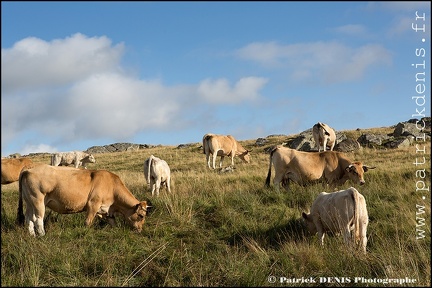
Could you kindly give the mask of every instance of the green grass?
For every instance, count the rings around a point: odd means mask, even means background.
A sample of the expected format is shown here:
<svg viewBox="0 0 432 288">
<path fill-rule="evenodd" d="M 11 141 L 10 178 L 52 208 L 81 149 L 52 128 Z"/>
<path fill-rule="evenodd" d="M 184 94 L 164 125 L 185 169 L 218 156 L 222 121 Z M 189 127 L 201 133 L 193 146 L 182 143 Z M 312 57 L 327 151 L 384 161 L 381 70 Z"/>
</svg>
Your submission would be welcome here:
<svg viewBox="0 0 432 288">
<path fill-rule="evenodd" d="M 267 282 L 268 276 L 292 278 L 311 277 L 318 282 L 319 277 L 359 277 L 379 279 L 397 279 L 406 277 L 416 279 L 417 283 L 398 286 L 430 286 L 430 193 L 421 194 L 415 191 L 417 166 L 413 165 L 416 155 L 414 146 L 396 150 L 364 149 L 348 155 L 376 168 L 365 174 L 366 185 L 358 187 L 349 181 L 338 190 L 354 186 L 365 196 L 369 212 L 368 243 L 366 255 L 347 249 L 339 235 L 326 235 L 324 249 L 318 245 L 317 236 L 309 236 L 302 227 L 301 213 L 308 210 L 315 197 L 327 187 L 319 183 L 305 187 L 292 184 L 289 192 L 263 187 L 268 169 L 269 155 L 263 151 L 267 147 L 285 142 L 287 137 L 270 137 L 266 146 L 256 147 L 253 140 L 241 141 L 245 149 L 252 149 L 252 163 L 245 164 L 235 157 L 236 168 L 233 173 L 220 173 L 209 169 L 199 143 L 194 147 L 179 149 L 175 147 L 157 147 L 136 151 L 96 154 L 97 163 L 88 165 L 90 169 L 106 169 L 119 175 L 133 194 L 140 200 L 150 200 L 153 207 L 140 234 L 133 232 L 120 217 L 116 228 L 98 219 L 89 229 L 84 225 L 85 213 L 62 215 L 52 212 L 45 222 L 46 235 L 38 238 L 31 237 L 26 228 L 16 226 L 15 222 L 18 200 L 18 183 L 3 185 L 1 203 L 1 286 L 279 286 L 300 286 L 296 284 Z M 152 197 L 143 175 L 143 163 L 151 154 L 166 160 L 172 171 L 172 195 L 162 189 L 159 198 Z M 418 228 L 425 230 L 424 239 L 416 239 L 416 203 L 425 206 L 426 225 Z M 345 286 L 339 283 L 315 283 L 301 286 Z M 33 158 L 34 162 L 49 163 L 49 157 L 40 155 Z M 430 161 L 424 168 L 430 180 Z M 376 284 L 356 283 L 355 286 L 376 286 Z M 422 194 L 427 196 L 426 201 L 421 200 Z M 225 158 L 224 164 L 229 166 L 229 160 Z M 427 145 L 430 152 L 430 141 Z"/>
</svg>

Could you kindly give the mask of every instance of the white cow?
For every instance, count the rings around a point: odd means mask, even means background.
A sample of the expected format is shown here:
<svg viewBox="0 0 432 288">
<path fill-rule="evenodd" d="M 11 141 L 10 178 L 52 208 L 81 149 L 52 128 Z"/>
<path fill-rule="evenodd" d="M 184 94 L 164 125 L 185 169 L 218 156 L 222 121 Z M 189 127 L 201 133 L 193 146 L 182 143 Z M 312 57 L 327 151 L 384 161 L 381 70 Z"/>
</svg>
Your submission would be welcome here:
<svg viewBox="0 0 432 288">
<path fill-rule="evenodd" d="M 78 168 L 80 165 L 87 169 L 86 165 L 88 164 L 86 163 L 95 163 L 96 161 L 93 155 L 82 151 L 71 151 L 69 152 L 61 152 L 55 153 L 51 155 L 51 165 L 54 166 L 63 166 L 74 165 L 75 168 Z"/>
<path fill-rule="evenodd" d="M 321 147 L 322 147 L 324 152 L 329 145 L 331 151 L 332 151 L 336 143 L 336 135 L 334 129 L 324 123 L 318 122 L 318 123 L 314 125 L 312 130 L 313 134 L 313 137 L 315 141 L 315 146 L 319 153 L 321 151 Z"/>
<path fill-rule="evenodd" d="M 366 253 L 367 237 L 366 235 L 368 223 L 368 215 L 365 198 L 353 186 L 348 189 L 330 193 L 325 192 L 321 192 L 317 197 L 313 203 L 309 214 L 303 212 L 302 216 L 306 223 L 309 231 L 313 234 L 318 233 L 320 244 L 323 245 L 325 233 L 329 231 L 336 233 L 341 232 L 347 245 L 350 241 L 356 245 L 359 244 L 364 253 Z"/>
<path fill-rule="evenodd" d="M 170 184 L 171 177 L 170 173 L 170 169 L 166 161 L 152 155 L 144 161 L 144 175 L 148 185 L 151 189 L 152 197 L 156 191 L 156 196 L 159 196 L 159 193 L 161 186 L 165 186 L 170 194 L 171 193 Z"/>
</svg>

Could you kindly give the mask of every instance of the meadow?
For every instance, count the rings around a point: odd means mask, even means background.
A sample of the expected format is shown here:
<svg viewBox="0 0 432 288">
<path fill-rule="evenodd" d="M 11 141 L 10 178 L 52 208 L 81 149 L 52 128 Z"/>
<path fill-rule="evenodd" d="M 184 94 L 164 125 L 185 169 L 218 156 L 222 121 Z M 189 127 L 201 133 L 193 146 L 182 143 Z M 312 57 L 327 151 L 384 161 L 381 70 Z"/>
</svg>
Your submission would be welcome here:
<svg viewBox="0 0 432 288">
<path fill-rule="evenodd" d="M 15 224 L 18 201 L 18 182 L 1 186 L 1 286 L 118 286 L 195 286 L 249 286 L 284 287 L 347 286 L 369 287 L 386 286 L 431 287 L 430 193 L 416 192 L 416 182 L 421 179 L 416 172 L 421 167 L 413 164 L 418 156 L 415 146 L 397 149 L 378 149 L 364 148 L 347 154 L 353 159 L 378 168 L 365 172 L 366 185 L 347 182 L 337 190 L 354 187 L 365 196 L 369 215 L 367 255 L 344 246 L 341 235 L 328 235 L 324 240 L 324 247 L 320 246 L 316 235 L 308 235 L 301 221 L 301 213 L 308 210 L 316 196 L 323 191 L 331 192 L 324 183 L 315 183 L 305 187 L 291 184 L 289 192 L 264 186 L 269 166 L 269 155 L 264 150 L 287 141 L 288 136 L 273 136 L 265 146 L 255 146 L 255 140 L 238 141 L 247 149 L 251 149 L 251 164 L 242 163 L 236 156 L 234 172 L 223 173 L 208 168 L 199 142 L 181 149 L 174 146 L 161 146 L 135 151 L 95 154 L 96 163 L 87 165 L 89 169 L 105 169 L 119 175 L 131 192 L 140 200 L 149 200 L 153 206 L 141 233 L 133 232 L 121 217 L 117 217 L 117 227 L 112 227 L 102 220 L 97 219 L 90 228 L 85 226 L 85 213 L 62 215 L 51 212 L 45 219 L 46 236 L 32 238 L 27 229 Z M 160 197 L 152 197 L 143 175 L 143 163 L 151 154 L 167 161 L 171 169 L 172 181 L 172 194 L 161 188 Z M 423 168 L 426 172 L 425 184 L 430 185 L 430 153 Z M 32 157 L 34 162 L 50 164 L 48 153 Z M 357 139 L 360 131 L 347 131 L 347 135 Z M 430 141 L 420 145 L 430 151 Z M 225 157 L 224 168 L 230 164 L 230 160 Z M 272 182 L 275 173 L 272 167 Z"/>
</svg>

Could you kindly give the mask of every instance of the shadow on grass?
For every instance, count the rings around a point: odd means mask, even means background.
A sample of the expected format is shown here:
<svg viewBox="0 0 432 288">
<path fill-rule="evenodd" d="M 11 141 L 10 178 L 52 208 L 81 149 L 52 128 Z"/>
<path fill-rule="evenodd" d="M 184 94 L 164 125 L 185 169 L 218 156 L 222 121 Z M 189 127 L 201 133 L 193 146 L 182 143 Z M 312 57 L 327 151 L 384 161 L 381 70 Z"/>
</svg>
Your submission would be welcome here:
<svg viewBox="0 0 432 288">
<path fill-rule="evenodd" d="M 226 239 L 229 244 L 234 246 L 235 245 L 242 244 L 245 237 L 254 239 L 258 240 L 261 244 L 270 248 L 278 249 L 285 243 L 290 241 L 299 242 L 303 242 L 308 238 L 308 233 L 306 228 L 303 223 L 302 219 L 290 218 L 286 224 L 275 226 L 267 230 L 245 231 L 236 233 Z"/>
</svg>

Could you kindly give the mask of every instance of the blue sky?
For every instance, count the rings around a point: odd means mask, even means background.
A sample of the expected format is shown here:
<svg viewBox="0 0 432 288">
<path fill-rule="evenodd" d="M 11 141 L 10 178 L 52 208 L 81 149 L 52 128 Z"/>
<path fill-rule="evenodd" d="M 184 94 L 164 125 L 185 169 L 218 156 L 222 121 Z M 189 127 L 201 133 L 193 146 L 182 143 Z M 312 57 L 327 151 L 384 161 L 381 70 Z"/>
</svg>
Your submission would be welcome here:
<svg viewBox="0 0 432 288">
<path fill-rule="evenodd" d="M 78 150 L 120 142 L 172 145 L 200 142 L 205 133 L 230 134 L 240 140 L 256 139 L 274 134 L 295 134 L 310 128 L 318 121 L 326 123 L 338 131 L 394 125 L 412 118 L 418 108 L 426 108 L 424 114 L 430 117 L 430 2 L 125 2 L 23 2 L 1 1 L 1 45 L 2 49 L 1 94 L 1 155 Z M 412 96 L 416 96 L 416 75 L 419 71 L 426 77 L 425 106 L 418 107 Z M 426 24 L 426 32 L 412 30 L 413 23 L 421 27 Z M 425 19 L 416 19 L 416 12 Z M 423 62 L 428 64 L 411 66 Z"/>
</svg>

